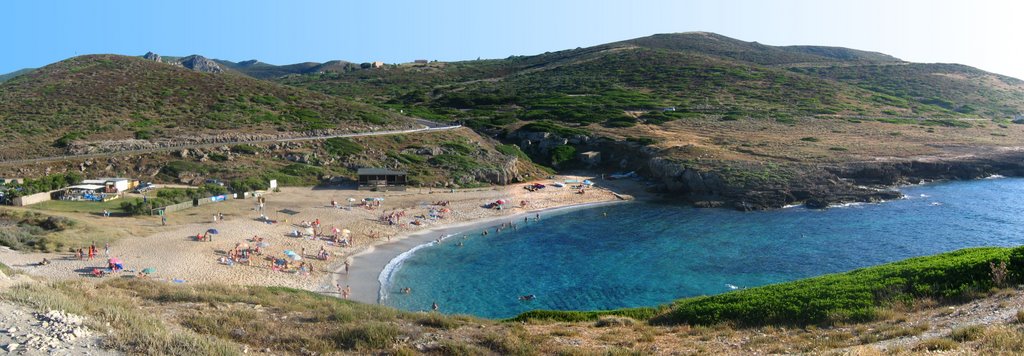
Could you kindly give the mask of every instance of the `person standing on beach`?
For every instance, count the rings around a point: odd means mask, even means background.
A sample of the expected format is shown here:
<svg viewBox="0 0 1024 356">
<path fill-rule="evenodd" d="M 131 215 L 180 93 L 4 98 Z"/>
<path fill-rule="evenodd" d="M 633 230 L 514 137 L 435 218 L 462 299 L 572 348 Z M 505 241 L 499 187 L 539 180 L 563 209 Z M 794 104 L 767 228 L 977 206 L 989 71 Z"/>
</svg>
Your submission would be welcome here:
<svg viewBox="0 0 1024 356">
<path fill-rule="evenodd" d="M 110 251 L 109 242 L 106 242 L 105 245 L 105 256 L 108 257 L 110 256 Z"/>
<path fill-rule="evenodd" d="M 344 262 L 344 269 L 346 274 L 349 274 L 350 265 L 352 264 L 350 262 L 347 258 Z"/>
<path fill-rule="evenodd" d="M 162 215 L 161 218 L 161 222 L 162 226 L 166 226 L 167 219 L 166 215 Z"/>
</svg>

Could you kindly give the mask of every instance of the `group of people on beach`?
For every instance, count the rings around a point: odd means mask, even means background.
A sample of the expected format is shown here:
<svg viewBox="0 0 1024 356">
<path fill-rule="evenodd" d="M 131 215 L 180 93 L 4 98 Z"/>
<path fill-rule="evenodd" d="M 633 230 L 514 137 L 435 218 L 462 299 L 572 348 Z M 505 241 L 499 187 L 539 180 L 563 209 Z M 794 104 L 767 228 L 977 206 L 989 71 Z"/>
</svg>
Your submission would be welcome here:
<svg viewBox="0 0 1024 356">
<path fill-rule="evenodd" d="M 94 241 L 89 247 L 79 248 L 76 252 L 76 258 L 79 260 L 86 260 L 91 261 L 98 256 L 98 250 Z M 105 256 L 109 256 L 109 243 L 105 243 L 104 248 L 104 252 Z"/>
</svg>

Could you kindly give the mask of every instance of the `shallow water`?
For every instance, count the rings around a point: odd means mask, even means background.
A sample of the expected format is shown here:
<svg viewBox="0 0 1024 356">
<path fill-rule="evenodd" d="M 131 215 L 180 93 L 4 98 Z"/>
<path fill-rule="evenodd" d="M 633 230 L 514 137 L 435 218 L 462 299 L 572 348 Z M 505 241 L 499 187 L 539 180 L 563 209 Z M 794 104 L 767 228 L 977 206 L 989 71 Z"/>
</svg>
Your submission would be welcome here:
<svg viewBox="0 0 1024 356">
<path fill-rule="evenodd" d="M 1024 179 L 992 179 L 963 182 L 952 182 L 902 188 L 908 199 L 876 204 L 863 204 L 818 211 L 797 207 L 765 212 L 743 212 L 721 209 L 697 209 L 681 205 L 638 202 L 543 215 L 540 222 L 516 220 L 517 228 L 482 237 L 480 229 L 452 236 L 439 245 L 425 247 L 405 257 L 384 286 L 382 303 L 408 310 L 428 310 L 435 300 L 443 313 L 461 313 L 493 318 L 509 317 L 531 309 L 588 310 L 660 305 L 682 297 L 722 293 L 735 289 L 781 282 L 975 246 L 1006 246 L 1024 244 L 1024 214 L 1019 213 L 1024 192 Z M 520 301 L 517 296 L 535 294 L 536 300 Z M 413 289 L 409 295 L 399 292 L 404 286 Z"/>
</svg>

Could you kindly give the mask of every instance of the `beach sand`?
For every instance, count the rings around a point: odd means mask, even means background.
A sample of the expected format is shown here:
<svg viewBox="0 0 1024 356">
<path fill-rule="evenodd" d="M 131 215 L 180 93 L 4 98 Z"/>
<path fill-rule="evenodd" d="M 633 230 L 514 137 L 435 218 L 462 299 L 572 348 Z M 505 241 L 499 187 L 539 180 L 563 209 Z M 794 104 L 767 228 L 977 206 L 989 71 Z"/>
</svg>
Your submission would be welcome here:
<svg viewBox="0 0 1024 356">
<path fill-rule="evenodd" d="M 127 278 L 146 267 L 157 269 L 151 278 L 185 284 L 204 283 L 220 283 L 242 285 L 282 286 L 338 295 L 337 284 L 351 285 L 352 299 L 375 304 L 379 287 L 378 277 L 383 267 L 394 257 L 414 247 L 430 241 L 445 233 L 488 221 L 500 221 L 522 213 L 575 205 L 621 200 L 599 180 L 596 187 L 581 195 L 569 188 L 549 187 L 536 192 L 524 190 L 525 183 L 501 187 L 451 190 L 414 188 L 404 192 L 372 192 L 347 189 L 287 187 L 266 195 L 265 215 L 279 223 L 269 224 L 259 221 L 255 199 L 234 200 L 206 205 L 169 214 L 168 226 L 161 226 L 159 217 L 120 218 L 85 215 L 74 217 L 99 225 L 140 224 L 153 234 L 122 238 L 110 243 L 111 256 L 124 260 L 126 271 L 102 278 Z M 72 253 L 46 254 L 0 250 L 0 262 L 34 275 L 55 279 L 102 280 L 89 275 L 92 269 L 106 266 L 104 247 L 100 244 L 98 257 L 91 261 L 79 261 Z M 248 243 L 256 235 L 270 243 L 263 256 L 284 257 L 283 250 L 305 251 L 304 261 L 312 263 L 313 271 L 309 276 L 271 270 L 269 260 L 253 259 L 252 266 L 219 264 L 217 260 L 238 243 Z M 288 236 L 300 221 L 311 221 L 320 219 L 324 231 L 329 234 L 333 227 L 352 230 L 354 246 L 336 247 L 324 241 Z M 432 202 L 448 201 L 451 212 L 436 221 L 421 219 L 425 225 L 401 227 L 379 222 L 379 217 L 394 210 L 406 212 L 403 224 L 412 221 L 414 216 L 428 215 Z M 356 205 L 348 211 L 348 198 L 362 199 L 370 197 L 384 197 L 383 205 L 374 211 Z M 503 198 L 516 207 L 500 210 L 482 208 L 486 204 Z M 211 228 L 219 230 L 210 243 L 195 241 L 194 236 Z M 315 260 L 314 256 L 323 245 L 332 256 L 328 261 Z M 594 179 L 589 176 L 560 176 L 556 179 Z M 347 258 L 351 263 L 349 274 L 344 273 L 343 262 Z M 212 222 L 216 213 L 226 214 L 224 221 Z M 54 262 L 44 266 L 34 266 L 45 257 Z M 530 202 L 526 208 L 518 207 L 520 200 Z M 329 203 L 336 200 L 342 208 L 333 208 Z M 370 234 L 379 235 L 379 239 L 371 239 Z M 616 185 L 630 184 L 616 181 Z"/>
</svg>

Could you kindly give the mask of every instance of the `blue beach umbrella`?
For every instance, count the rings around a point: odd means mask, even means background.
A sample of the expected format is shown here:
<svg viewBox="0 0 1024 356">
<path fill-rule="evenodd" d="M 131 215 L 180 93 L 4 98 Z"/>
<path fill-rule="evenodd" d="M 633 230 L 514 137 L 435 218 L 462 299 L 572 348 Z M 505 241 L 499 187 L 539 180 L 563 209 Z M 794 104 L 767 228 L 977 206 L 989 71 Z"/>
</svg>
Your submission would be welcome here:
<svg viewBox="0 0 1024 356">
<path fill-rule="evenodd" d="M 217 229 L 211 228 L 212 229 L 208 229 L 207 232 L 211 234 L 217 234 L 219 233 Z"/>
</svg>

